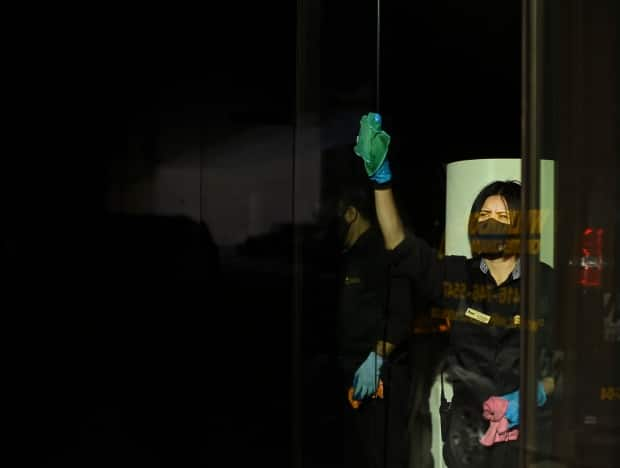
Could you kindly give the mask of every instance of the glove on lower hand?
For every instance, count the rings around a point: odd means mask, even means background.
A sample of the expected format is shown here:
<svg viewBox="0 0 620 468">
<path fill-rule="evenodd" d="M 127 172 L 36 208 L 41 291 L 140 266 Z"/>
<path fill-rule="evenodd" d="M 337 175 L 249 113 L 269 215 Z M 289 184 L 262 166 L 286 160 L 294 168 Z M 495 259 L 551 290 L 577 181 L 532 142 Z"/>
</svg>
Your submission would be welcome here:
<svg viewBox="0 0 620 468">
<path fill-rule="evenodd" d="M 501 397 L 509 401 L 508 407 L 505 413 L 505 416 L 509 422 L 509 428 L 519 425 L 519 390 L 517 390 Z M 540 407 L 546 403 L 547 397 L 542 382 L 538 382 L 537 389 L 537 405 Z"/>
<path fill-rule="evenodd" d="M 355 372 L 353 381 L 354 395 L 353 394 L 355 400 L 362 400 L 373 395 L 377 390 L 381 368 L 383 364 L 383 358 L 373 351 L 369 353 L 368 357 L 366 359 Z"/>
<path fill-rule="evenodd" d="M 359 131 L 354 149 L 355 154 L 363 159 L 366 172 L 370 179 L 378 183 L 385 183 L 391 181 L 391 173 L 386 159 L 391 136 L 381 129 L 381 115 L 371 112 L 361 118 Z"/>
</svg>

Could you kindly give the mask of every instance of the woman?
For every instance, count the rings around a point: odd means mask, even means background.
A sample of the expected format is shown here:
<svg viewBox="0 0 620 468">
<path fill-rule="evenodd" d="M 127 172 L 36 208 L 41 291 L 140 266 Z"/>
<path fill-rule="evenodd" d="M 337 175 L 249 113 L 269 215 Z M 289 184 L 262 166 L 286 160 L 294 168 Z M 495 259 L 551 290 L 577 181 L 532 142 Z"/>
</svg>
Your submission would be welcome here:
<svg viewBox="0 0 620 468">
<path fill-rule="evenodd" d="M 477 196 L 470 211 L 469 230 L 472 258 L 461 256 L 441 256 L 422 239 L 405 230 L 396 206 L 391 187 L 391 172 L 386 155 L 389 138 L 376 136 L 386 133 L 380 129 L 380 117 L 373 113 L 363 117 L 355 151 L 364 161 L 367 173 L 374 186 L 377 217 L 386 247 L 390 252 L 393 273 L 407 275 L 412 281 L 418 293 L 431 300 L 435 307 L 434 312 L 450 319 L 450 348 L 442 367 L 453 384 L 454 394 L 449 414 L 458 413 L 461 420 L 472 416 L 471 408 L 475 408 L 473 427 L 489 427 L 489 423 L 482 418 L 483 406 L 491 397 L 501 398 L 506 406 L 505 415 L 511 437 L 506 437 L 488 447 L 479 442 L 483 434 L 473 431 L 474 446 L 464 444 L 462 431 L 455 451 L 451 449 L 451 440 L 445 440 L 444 455 L 449 466 L 512 467 L 518 465 L 518 446 L 520 363 L 520 285 L 521 281 L 519 231 L 520 184 L 513 181 L 495 181 L 484 187 Z M 542 408 L 555 388 L 549 365 L 540 365 L 536 399 Z M 554 289 L 549 284 L 542 288 L 541 303 L 537 310 L 539 319 L 552 310 L 548 293 Z M 547 357 L 549 340 L 540 336 L 538 353 Z M 541 264 L 543 281 L 551 281 L 551 267 Z M 454 431 L 455 419 L 449 417 L 442 421 L 452 427 L 441 430 Z M 535 331 L 549 333 L 544 326 Z"/>
</svg>

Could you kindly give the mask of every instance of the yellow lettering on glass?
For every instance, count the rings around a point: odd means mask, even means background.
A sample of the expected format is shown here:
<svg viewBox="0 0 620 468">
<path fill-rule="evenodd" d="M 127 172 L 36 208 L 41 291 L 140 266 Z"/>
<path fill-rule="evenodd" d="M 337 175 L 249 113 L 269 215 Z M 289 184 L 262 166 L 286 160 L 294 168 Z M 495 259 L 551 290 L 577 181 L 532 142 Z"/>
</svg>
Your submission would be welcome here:
<svg viewBox="0 0 620 468">
<path fill-rule="evenodd" d="M 608 386 L 606 387 L 602 387 L 601 390 L 600 399 L 603 400 L 613 401 L 614 400 L 620 400 L 620 387 Z"/>
</svg>

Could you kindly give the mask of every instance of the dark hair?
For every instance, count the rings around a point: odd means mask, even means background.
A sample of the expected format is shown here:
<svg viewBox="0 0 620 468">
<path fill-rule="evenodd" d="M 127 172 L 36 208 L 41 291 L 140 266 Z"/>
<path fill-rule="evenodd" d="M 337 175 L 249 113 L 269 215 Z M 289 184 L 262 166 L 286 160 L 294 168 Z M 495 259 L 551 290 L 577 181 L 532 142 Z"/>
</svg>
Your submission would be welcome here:
<svg viewBox="0 0 620 468">
<path fill-rule="evenodd" d="M 521 191 L 521 184 L 517 181 L 494 181 L 485 186 L 478 194 L 472 205 L 471 214 L 479 212 L 488 196 L 498 195 L 502 196 L 506 201 L 508 205 L 508 209 L 512 212 L 516 212 L 520 209 Z"/>
<path fill-rule="evenodd" d="M 487 198 L 491 196 L 498 195 L 504 198 L 506 201 L 510 215 L 511 226 L 515 232 L 518 232 L 519 216 L 521 197 L 521 186 L 520 182 L 513 180 L 507 180 L 503 181 L 495 181 L 490 183 L 483 187 L 476 197 L 471 207 L 469 219 L 469 230 L 470 242 L 472 232 L 476 232 L 474 228 L 478 220 L 479 213 Z"/>
<path fill-rule="evenodd" d="M 340 206 L 339 208 L 345 209 L 350 206 L 355 207 L 363 217 L 374 223 L 375 215 L 374 194 L 372 188 L 368 182 L 365 179 L 362 184 L 350 183 L 343 186 L 340 191 L 338 201 Z"/>
</svg>

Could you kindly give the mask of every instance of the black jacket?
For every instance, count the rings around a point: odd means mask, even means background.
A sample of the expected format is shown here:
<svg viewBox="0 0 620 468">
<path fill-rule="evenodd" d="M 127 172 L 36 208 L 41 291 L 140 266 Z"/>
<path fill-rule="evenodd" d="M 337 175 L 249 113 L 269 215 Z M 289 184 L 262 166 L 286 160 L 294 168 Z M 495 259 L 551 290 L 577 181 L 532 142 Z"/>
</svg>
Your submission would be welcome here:
<svg viewBox="0 0 620 468">
<path fill-rule="evenodd" d="M 411 322 L 411 313 L 409 280 L 405 283 L 404 279 L 390 274 L 389 253 L 385 248 L 382 234 L 374 227 L 364 233 L 351 248 L 342 253 L 339 278 L 340 290 L 338 320 L 338 349 L 339 359 L 346 372 L 352 375 L 373 349 L 379 339 L 395 344 L 399 344 L 409 335 Z"/>
<path fill-rule="evenodd" d="M 407 275 L 416 285 L 416 290 L 430 300 L 434 306 L 432 315 L 446 317 L 450 320 L 450 348 L 447 360 L 451 375 L 469 387 L 482 401 L 492 395 L 501 395 L 516 390 L 520 384 L 520 289 L 521 279 L 519 263 L 505 282 L 498 286 L 488 272 L 488 268 L 481 258 L 468 259 L 462 256 L 449 256 L 441 257 L 423 240 L 408 234 L 404 241 L 391 252 L 391 261 L 394 273 Z M 552 309 L 548 294 L 553 290 L 549 284 L 541 289 L 540 299 L 541 303 L 537 310 L 537 322 L 528 324 L 539 335 L 536 340 L 538 355 L 543 356 L 551 349 L 549 315 Z M 552 270 L 548 265 L 541 264 L 541 270 L 545 283 L 551 282 Z M 551 370 L 539 367 L 539 379 Z"/>
</svg>

